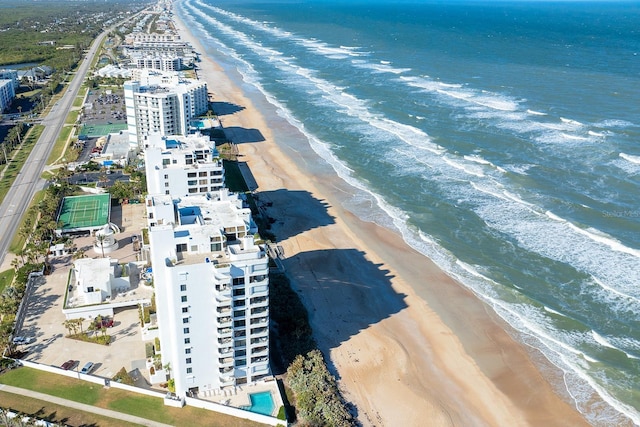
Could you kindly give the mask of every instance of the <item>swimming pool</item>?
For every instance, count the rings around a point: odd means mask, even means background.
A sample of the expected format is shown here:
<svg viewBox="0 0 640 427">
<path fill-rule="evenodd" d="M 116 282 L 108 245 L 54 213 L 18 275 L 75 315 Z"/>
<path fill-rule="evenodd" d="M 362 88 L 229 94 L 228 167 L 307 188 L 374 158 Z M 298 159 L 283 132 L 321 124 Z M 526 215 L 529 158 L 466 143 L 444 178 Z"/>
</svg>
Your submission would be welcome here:
<svg viewBox="0 0 640 427">
<path fill-rule="evenodd" d="M 266 392 L 254 393 L 249 395 L 251 406 L 245 406 L 241 408 L 252 412 L 261 414 L 271 416 L 274 410 L 275 404 L 272 395 L 270 391 L 264 391 Z"/>
</svg>

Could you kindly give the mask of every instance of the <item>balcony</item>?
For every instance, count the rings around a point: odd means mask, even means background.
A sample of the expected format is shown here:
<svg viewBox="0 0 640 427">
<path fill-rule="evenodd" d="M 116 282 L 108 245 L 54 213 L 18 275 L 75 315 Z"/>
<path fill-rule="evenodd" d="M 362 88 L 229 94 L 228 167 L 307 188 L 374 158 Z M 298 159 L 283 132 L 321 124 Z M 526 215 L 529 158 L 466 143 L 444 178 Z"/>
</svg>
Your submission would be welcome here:
<svg viewBox="0 0 640 427">
<path fill-rule="evenodd" d="M 266 346 L 260 346 L 262 347 L 257 347 L 252 350 L 252 355 L 256 356 L 260 355 L 264 355 L 268 354 L 268 347 Z"/>
<path fill-rule="evenodd" d="M 267 297 L 254 297 L 250 299 L 250 305 L 254 306 L 259 305 L 268 304 L 269 298 Z"/>
<path fill-rule="evenodd" d="M 231 337 L 233 331 L 232 328 L 218 328 L 218 336 L 223 337 Z"/>
<path fill-rule="evenodd" d="M 218 342 L 220 345 L 229 344 L 227 345 L 232 345 L 233 341 L 234 340 L 230 337 L 226 338 L 220 338 L 219 337 Z"/>
<path fill-rule="evenodd" d="M 217 325 L 220 327 L 230 327 L 232 322 L 232 318 L 228 316 L 224 317 L 219 317 L 215 320 L 217 320 Z"/>
<path fill-rule="evenodd" d="M 261 337 L 259 338 L 252 338 L 251 340 L 251 344 L 258 344 L 267 343 L 269 339 L 267 338 L 269 337 Z"/>
<path fill-rule="evenodd" d="M 220 358 L 219 360 L 219 364 L 222 366 L 228 366 L 233 365 L 234 361 L 234 358 L 232 357 L 228 357 L 224 358 Z"/>
<path fill-rule="evenodd" d="M 266 362 L 268 361 L 268 356 L 263 356 L 259 357 L 253 357 L 251 360 L 251 362 L 252 364 Z"/>
<path fill-rule="evenodd" d="M 216 310 L 218 314 L 228 314 L 231 312 L 231 308 L 230 305 L 227 305 L 219 307 Z"/>
<path fill-rule="evenodd" d="M 226 377 L 233 376 L 234 368 L 232 367 L 223 367 L 219 368 L 220 375 Z"/>
<path fill-rule="evenodd" d="M 263 327 L 261 328 L 257 328 L 251 329 L 251 335 L 254 336 L 259 335 L 263 335 L 268 334 L 268 329 L 267 327 Z"/>
<path fill-rule="evenodd" d="M 251 315 L 257 315 L 264 314 L 268 313 L 269 308 L 267 307 L 257 307 L 259 308 L 255 308 L 251 309 Z"/>
<path fill-rule="evenodd" d="M 234 350 L 233 351 L 233 347 L 223 347 L 225 348 L 220 348 L 218 352 L 221 355 L 228 355 L 233 354 Z"/>
<path fill-rule="evenodd" d="M 219 379 L 220 385 L 223 386 L 233 385 L 235 382 L 235 378 L 232 376 L 220 376 Z"/>
<path fill-rule="evenodd" d="M 261 318 L 252 319 L 250 323 L 252 325 L 264 325 L 268 324 L 268 317 L 259 317 Z"/>
</svg>

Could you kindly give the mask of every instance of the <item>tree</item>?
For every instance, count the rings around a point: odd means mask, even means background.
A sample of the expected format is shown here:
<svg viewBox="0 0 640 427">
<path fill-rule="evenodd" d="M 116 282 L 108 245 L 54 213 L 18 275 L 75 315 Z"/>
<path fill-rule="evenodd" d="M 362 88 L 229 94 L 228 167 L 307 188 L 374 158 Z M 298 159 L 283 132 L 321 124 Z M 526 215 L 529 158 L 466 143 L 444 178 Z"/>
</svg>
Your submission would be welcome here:
<svg viewBox="0 0 640 427">
<path fill-rule="evenodd" d="M 97 234 L 96 235 L 96 239 L 100 246 L 102 253 L 102 258 L 106 257 L 105 256 L 104 251 L 104 243 L 107 238 L 107 236 L 101 233 Z"/>
<path fill-rule="evenodd" d="M 68 319 L 63 322 L 63 326 L 68 330 L 68 334 L 72 336 L 73 324 L 72 320 Z"/>
</svg>

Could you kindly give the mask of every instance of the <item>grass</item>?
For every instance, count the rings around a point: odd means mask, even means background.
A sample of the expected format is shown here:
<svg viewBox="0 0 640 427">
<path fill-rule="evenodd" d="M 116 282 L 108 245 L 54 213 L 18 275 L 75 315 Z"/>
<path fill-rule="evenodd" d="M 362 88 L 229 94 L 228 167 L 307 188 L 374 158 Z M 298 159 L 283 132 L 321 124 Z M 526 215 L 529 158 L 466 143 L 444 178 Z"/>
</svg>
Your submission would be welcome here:
<svg viewBox="0 0 640 427">
<path fill-rule="evenodd" d="M 45 195 L 44 191 L 40 191 L 35 194 L 26 211 L 22 216 L 20 224 L 18 230 L 22 229 L 27 218 L 30 219 L 32 224 L 36 224 L 36 220 L 39 210 L 37 208 L 39 204 L 43 199 Z M 23 248 L 24 248 L 26 242 L 25 238 L 16 232 L 11 243 L 9 247 L 9 251 L 15 254 Z"/>
<path fill-rule="evenodd" d="M 4 289 L 12 283 L 14 278 L 14 269 L 10 269 L 0 272 L 0 295 L 4 290 Z"/>
<path fill-rule="evenodd" d="M 0 203 L 2 202 L 10 189 L 18 174 L 22 168 L 35 144 L 39 138 L 45 127 L 41 125 L 34 125 L 25 136 L 22 144 L 9 164 L 1 181 L 0 182 Z"/>
<path fill-rule="evenodd" d="M 49 157 L 47 161 L 47 165 L 51 165 L 57 162 L 63 155 L 64 149 L 65 151 L 67 141 L 72 131 L 73 127 L 69 126 L 64 126 L 61 130 Z"/>
<path fill-rule="evenodd" d="M 78 118 L 80 111 L 78 110 L 73 110 L 69 112 L 65 121 L 65 124 L 71 124 L 71 125 L 75 124 Z"/>
<path fill-rule="evenodd" d="M 111 388 L 106 389 L 100 385 L 36 370 L 29 368 L 24 367 L 6 372 L 0 376 L 1 383 L 36 391 L 103 408 L 129 414 L 175 426 L 244 427 L 260 426 L 261 424 L 197 408 L 187 406 L 180 408 L 165 406 L 162 399 L 134 393 L 119 389 Z M 23 401 L 36 400 L 26 397 L 18 397 Z M 2 398 L 2 406 L 10 406 L 4 398 Z M 95 424 L 102 427 L 103 423 Z"/>
<path fill-rule="evenodd" d="M 138 425 L 121 420 L 110 418 L 54 404 L 50 402 L 37 399 L 29 398 L 14 394 L 0 391 L 0 404 L 3 408 L 7 408 L 15 412 L 23 413 L 53 423 L 70 426 L 128 427 Z"/>
<path fill-rule="evenodd" d="M 73 102 L 73 107 L 82 107 L 88 89 L 86 86 L 82 86 L 79 91 L 77 96 L 76 97 Z"/>
</svg>

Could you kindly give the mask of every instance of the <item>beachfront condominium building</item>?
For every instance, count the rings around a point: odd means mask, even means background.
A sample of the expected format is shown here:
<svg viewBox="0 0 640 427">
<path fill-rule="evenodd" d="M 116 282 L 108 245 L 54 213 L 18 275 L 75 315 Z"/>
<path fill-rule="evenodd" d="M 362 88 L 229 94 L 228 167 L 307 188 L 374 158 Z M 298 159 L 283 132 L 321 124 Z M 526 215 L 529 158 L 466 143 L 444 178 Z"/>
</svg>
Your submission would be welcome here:
<svg viewBox="0 0 640 427">
<path fill-rule="evenodd" d="M 206 396 L 224 387 L 253 383 L 269 375 L 269 310 L 268 257 L 264 247 L 253 240 L 257 229 L 250 212 L 238 196 L 223 189 L 214 194 L 175 198 L 165 194 L 147 196 L 146 204 L 148 215 L 150 256 L 155 290 L 158 328 L 163 366 L 169 365 L 177 396 Z"/>
<path fill-rule="evenodd" d="M 152 69 L 164 71 L 180 71 L 182 68 L 182 58 L 176 55 L 150 54 L 134 56 L 131 61 L 135 61 L 136 67 L 139 69 Z"/>
<path fill-rule="evenodd" d="M 138 147 L 144 148 L 150 134 L 159 133 L 163 135 L 187 135 L 191 126 L 191 119 L 208 112 L 208 95 L 206 83 L 198 80 L 186 79 L 175 73 L 167 73 L 144 69 L 137 73 L 138 78 L 124 83 L 124 91 L 129 137 L 130 143 L 137 143 Z"/>
<path fill-rule="evenodd" d="M 15 97 L 15 93 L 14 80 L 5 79 L 0 81 L 0 113 L 4 112 L 8 108 Z"/>
<path fill-rule="evenodd" d="M 197 133 L 184 136 L 162 136 L 158 134 L 149 135 L 144 152 L 148 194 L 163 194 L 176 196 L 193 195 L 204 195 L 217 192 L 224 187 L 224 170 L 222 161 L 213 141 L 206 135 L 201 135 Z"/>
</svg>

